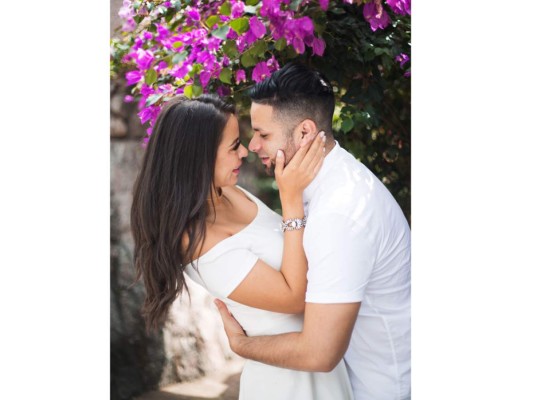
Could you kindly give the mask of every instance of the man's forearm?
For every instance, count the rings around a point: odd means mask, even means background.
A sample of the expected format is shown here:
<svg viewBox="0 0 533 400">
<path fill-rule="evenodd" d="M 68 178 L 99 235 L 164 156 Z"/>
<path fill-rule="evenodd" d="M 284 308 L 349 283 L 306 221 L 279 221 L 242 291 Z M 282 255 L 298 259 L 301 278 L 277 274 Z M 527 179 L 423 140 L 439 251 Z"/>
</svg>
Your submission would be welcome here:
<svg viewBox="0 0 533 400">
<path fill-rule="evenodd" d="M 259 336 L 253 337 L 241 336 L 232 341 L 231 346 L 233 350 L 242 357 L 278 367 L 304 371 L 323 372 L 331 371 L 336 365 L 338 361 L 332 364 L 331 360 L 320 359 L 317 353 L 312 350 L 303 333 L 296 332 L 282 334 L 269 336 Z"/>
</svg>

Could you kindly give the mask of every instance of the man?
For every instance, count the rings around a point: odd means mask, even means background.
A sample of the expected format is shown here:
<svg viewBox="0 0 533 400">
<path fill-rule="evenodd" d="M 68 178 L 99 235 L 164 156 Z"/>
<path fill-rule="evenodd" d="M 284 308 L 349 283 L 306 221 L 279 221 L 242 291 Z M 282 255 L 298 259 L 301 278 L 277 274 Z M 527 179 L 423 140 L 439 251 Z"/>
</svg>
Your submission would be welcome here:
<svg viewBox="0 0 533 400">
<path fill-rule="evenodd" d="M 304 206 L 307 219 L 304 235 L 304 246 L 308 261 L 308 281 L 303 331 L 271 336 L 248 337 L 221 301 L 216 300 L 232 350 L 246 358 L 286 368 L 310 371 L 331 371 L 344 356 L 356 400 L 410 399 L 410 232 L 408 224 L 399 206 L 380 180 L 334 140 L 332 134 L 332 119 L 334 108 L 334 97 L 331 85 L 323 75 L 302 65 L 289 64 L 251 89 L 251 119 L 254 135 L 248 149 L 256 152 L 271 175 L 277 161 L 287 163 L 301 145 L 314 138 L 319 131 L 326 131 L 326 158 L 317 176 L 304 191 Z M 282 149 L 284 153 L 276 159 L 277 149 Z"/>
</svg>

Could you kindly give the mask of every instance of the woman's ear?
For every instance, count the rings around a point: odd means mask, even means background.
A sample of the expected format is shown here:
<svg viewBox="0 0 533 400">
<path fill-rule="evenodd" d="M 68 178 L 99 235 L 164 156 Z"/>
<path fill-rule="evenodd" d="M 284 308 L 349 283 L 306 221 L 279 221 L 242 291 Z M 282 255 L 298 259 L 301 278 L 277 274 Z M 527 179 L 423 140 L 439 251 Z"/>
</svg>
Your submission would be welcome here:
<svg viewBox="0 0 533 400">
<path fill-rule="evenodd" d="M 316 125 L 314 121 L 309 119 L 305 119 L 300 125 L 298 129 L 300 130 L 299 134 L 300 138 L 300 147 L 304 146 L 308 143 L 314 140 L 318 132 Z"/>
</svg>

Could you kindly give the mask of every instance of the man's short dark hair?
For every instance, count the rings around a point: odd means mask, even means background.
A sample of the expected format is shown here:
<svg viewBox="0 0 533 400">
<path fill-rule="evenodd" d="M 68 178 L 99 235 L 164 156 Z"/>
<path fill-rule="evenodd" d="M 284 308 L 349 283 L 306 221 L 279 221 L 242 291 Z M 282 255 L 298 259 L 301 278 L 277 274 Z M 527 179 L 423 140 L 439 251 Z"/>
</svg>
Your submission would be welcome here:
<svg viewBox="0 0 533 400">
<path fill-rule="evenodd" d="M 248 93 L 253 102 L 260 104 L 272 106 L 275 118 L 283 123 L 287 127 L 286 134 L 291 132 L 304 119 L 314 120 L 318 130 L 323 130 L 328 134 L 332 134 L 332 121 L 335 104 L 335 99 L 331 83 L 323 74 L 302 64 L 290 62 L 261 82 L 252 87 Z"/>
</svg>

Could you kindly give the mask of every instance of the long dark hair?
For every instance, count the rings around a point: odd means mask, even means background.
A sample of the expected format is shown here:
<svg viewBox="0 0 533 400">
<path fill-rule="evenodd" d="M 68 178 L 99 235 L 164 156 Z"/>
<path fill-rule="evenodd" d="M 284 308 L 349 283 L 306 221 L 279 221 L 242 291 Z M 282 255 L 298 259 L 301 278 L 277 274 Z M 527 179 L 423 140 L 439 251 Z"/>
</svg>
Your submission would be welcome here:
<svg viewBox="0 0 533 400">
<path fill-rule="evenodd" d="M 136 271 L 136 281 L 143 279 L 146 295 L 142 310 L 148 330 L 155 330 L 163 324 L 168 314 L 169 307 L 184 288 L 188 291 L 184 278 L 184 266 L 191 261 L 196 248 L 204 243 L 208 210 L 207 201 L 212 195 L 214 171 L 217 151 L 226 124 L 230 115 L 236 112 L 234 106 L 213 95 L 202 95 L 194 100 L 179 96 L 167 102 L 157 119 L 145 153 L 141 169 L 134 186 L 131 213 L 131 226 L 134 242 L 134 263 Z M 189 238 L 188 245 L 184 249 L 182 242 L 184 233 Z"/>
</svg>

